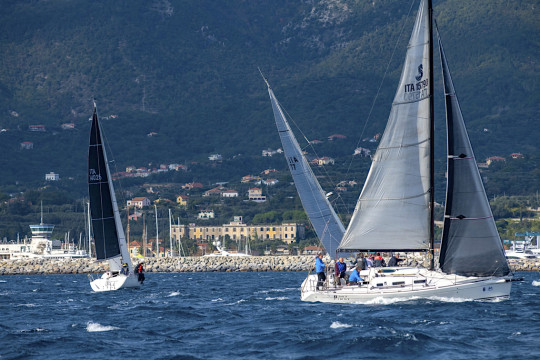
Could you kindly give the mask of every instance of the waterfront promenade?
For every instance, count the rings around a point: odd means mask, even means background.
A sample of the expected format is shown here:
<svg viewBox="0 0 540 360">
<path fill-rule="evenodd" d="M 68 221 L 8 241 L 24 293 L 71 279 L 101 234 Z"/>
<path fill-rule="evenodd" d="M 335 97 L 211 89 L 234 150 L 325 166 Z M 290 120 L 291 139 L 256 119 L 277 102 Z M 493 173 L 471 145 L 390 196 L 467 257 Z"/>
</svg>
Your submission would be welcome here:
<svg viewBox="0 0 540 360">
<path fill-rule="evenodd" d="M 264 256 L 242 257 L 189 257 L 167 258 L 144 258 L 145 272 L 256 272 L 279 271 L 309 271 L 315 263 L 315 255 L 307 256 Z M 0 275 L 43 274 L 98 274 L 108 270 L 108 264 L 104 262 L 98 262 L 94 259 L 54 260 L 46 259 L 30 259 L 26 260 L 0 260 Z M 540 258 L 530 260 L 509 260 L 510 268 L 515 271 L 540 271 Z M 408 261 L 408 266 L 416 266 L 415 262 Z M 142 259 L 133 259 L 133 263 L 137 264 Z"/>
</svg>

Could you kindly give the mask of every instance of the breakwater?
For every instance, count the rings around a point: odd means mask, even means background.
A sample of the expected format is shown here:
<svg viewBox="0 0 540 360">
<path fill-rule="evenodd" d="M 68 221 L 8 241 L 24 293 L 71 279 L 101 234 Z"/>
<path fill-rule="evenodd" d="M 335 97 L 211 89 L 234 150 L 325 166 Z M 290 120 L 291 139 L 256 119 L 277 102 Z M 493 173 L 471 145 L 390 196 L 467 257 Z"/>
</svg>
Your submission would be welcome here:
<svg viewBox="0 0 540 360">
<path fill-rule="evenodd" d="M 316 256 L 280 256 L 236 257 L 190 257 L 168 258 L 148 258 L 144 259 L 145 272 L 255 272 L 278 271 L 309 271 L 314 265 Z M 38 259 L 10 260 L 0 260 L 0 275 L 43 274 L 98 274 L 108 270 L 108 264 L 104 262 L 99 262 L 94 259 Z M 540 271 L 540 259 L 529 259 L 525 260 L 509 260 L 510 268 L 515 271 Z M 413 260 L 406 265 L 413 266 L 417 265 Z M 133 259 L 134 264 L 138 263 L 140 259 Z"/>
</svg>

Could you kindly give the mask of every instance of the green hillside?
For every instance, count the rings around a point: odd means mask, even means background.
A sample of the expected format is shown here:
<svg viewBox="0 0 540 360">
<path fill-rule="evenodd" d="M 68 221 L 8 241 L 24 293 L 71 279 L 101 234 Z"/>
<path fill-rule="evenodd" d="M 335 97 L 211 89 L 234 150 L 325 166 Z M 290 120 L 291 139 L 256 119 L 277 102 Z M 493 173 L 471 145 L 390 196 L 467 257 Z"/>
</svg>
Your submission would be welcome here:
<svg viewBox="0 0 540 360">
<path fill-rule="evenodd" d="M 329 147 L 325 155 L 340 156 L 350 155 L 361 140 L 383 131 L 388 116 L 418 1 L 381 0 L 377 1 L 327 0 L 304 2 L 284 0 L 262 1 L 155 0 L 151 1 L 18 1 L 2 1 L 0 25 L 0 129 L 9 129 L 0 133 L 0 186 L 43 182 L 45 172 L 55 171 L 64 179 L 73 178 L 74 188 L 84 190 L 89 126 L 93 98 L 97 99 L 100 116 L 118 115 L 102 121 L 117 167 L 204 161 L 212 153 L 221 153 L 227 160 L 241 153 L 248 160 L 261 155 L 261 149 L 280 147 L 266 88 L 257 68 L 261 68 L 284 107 L 308 138 L 323 140 L 334 133 L 346 134 L 349 138 L 338 146 Z M 539 129 L 539 26 L 538 2 L 533 0 L 466 2 L 456 0 L 434 1 L 434 10 L 477 158 L 523 152 L 527 163 L 515 170 L 490 175 L 490 182 L 497 181 L 497 193 L 528 193 L 538 190 Z M 437 115 L 437 143 L 444 154 L 444 117 Z M 252 161 L 240 160 L 236 167 L 249 174 Z M 46 125 L 47 132 L 29 132 L 29 125 Z M 20 142 L 33 142 L 32 150 L 21 150 Z M 64 123 L 75 123 L 75 130 L 61 130 Z M 436 97 L 436 109 L 443 109 L 442 97 Z M 532 174 L 532 178 L 519 176 L 519 170 Z M 444 174 L 444 166 L 439 164 L 439 174 Z"/>
</svg>

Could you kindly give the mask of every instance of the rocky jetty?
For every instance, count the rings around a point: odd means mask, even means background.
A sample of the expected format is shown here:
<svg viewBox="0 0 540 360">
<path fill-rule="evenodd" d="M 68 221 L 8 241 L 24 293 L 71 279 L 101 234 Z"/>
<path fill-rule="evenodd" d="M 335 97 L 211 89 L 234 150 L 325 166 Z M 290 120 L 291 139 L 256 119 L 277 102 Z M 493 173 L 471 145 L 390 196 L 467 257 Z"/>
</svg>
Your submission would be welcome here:
<svg viewBox="0 0 540 360">
<path fill-rule="evenodd" d="M 168 258 L 148 258 L 144 260 L 146 272 L 257 272 L 280 271 L 308 271 L 314 266 L 315 256 L 276 256 L 242 257 L 190 257 Z M 104 262 L 99 262 L 94 259 L 68 259 L 62 260 L 40 259 L 28 259 L 26 260 L 0 260 L 0 275 L 43 274 L 98 274 L 108 270 L 108 264 Z M 509 260 L 510 268 L 515 271 L 540 271 L 540 259 L 530 259 L 526 260 Z M 406 266 L 428 265 L 419 261 L 408 259 Z M 138 259 L 133 259 L 134 264 L 138 263 Z M 326 261 L 332 267 L 334 263 Z"/>
<path fill-rule="evenodd" d="M 144 260 L 145 272 L 255 272 L 278 271 L 308 271 L 315 262 L 315 256 L 276 256 L 244 257 L 189 257 L 167 258 L 148 258 Z M 65 259 L 61 260 L 43 259 L 26 259 L 24 260 L 0 260 L 0 275 L 35 274 L 86 274 L 102 273 L 108 270 L 108 262 L 99 262 L 94 259 Z M 132 259 L 134 264 L 138 263 L 140 259 Z"/>
</svg>

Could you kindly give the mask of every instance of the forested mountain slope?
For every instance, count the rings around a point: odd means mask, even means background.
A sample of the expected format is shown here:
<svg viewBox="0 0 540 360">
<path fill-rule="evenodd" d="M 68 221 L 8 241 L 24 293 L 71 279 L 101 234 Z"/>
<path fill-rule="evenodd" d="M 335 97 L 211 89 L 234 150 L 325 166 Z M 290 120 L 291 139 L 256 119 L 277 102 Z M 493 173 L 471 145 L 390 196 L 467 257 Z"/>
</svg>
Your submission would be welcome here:
<svg viewBox="0 0 540 360">
<path fill-rule="evenodd" d="M 25 1 L 7 0 L 0 9 L 0 129 L 8 129 L 0 133 L 0 184 L 42 180 L 46 172 L 53 171 L 85 184 L 87 144 L 92 98 L 96 98 L 101 117 L 118 115 L 104 120 L 103 125 L 115 159 L 120 166 L 199 161 L 216 152 L 227 158 L 240 154 L 247 156 L 260 155 L 261 149 L 280 146 L 266 89 L 257 68 L 262 70 L 273 86 L 276 95 L 309 139 L 325 140 L 331 134 L 347 134 L 344 152 L 351 155 L 359 140 L 383 131 L 401 68 L 418 1 L 378 0 L 247 1 L 171 0 L 90 1 L 76 0 Z M 530 163 L 531 171 L 537 171 L 539 124 L 539 25 L 538 2 L 534 0 L 496 0 L 482 1 L 434 0 L 434 10 L 477 158 L 521 152 Z M 437 118 L 437 143 L 444 152 L 444 125 L 442 113 Z M 29 125 L 46 126 L 46 132 L 30 132 Z M 33 150 L 23 150 L 19 144 L 26 141 L 33 142 Z M 62 130 L 63 123 L 75 123 L 75 129 Z M 440 95 L 436 100 L 436 110 L 444 107 Z"/>
</svg>

